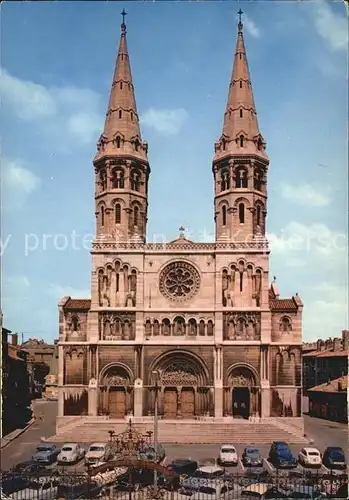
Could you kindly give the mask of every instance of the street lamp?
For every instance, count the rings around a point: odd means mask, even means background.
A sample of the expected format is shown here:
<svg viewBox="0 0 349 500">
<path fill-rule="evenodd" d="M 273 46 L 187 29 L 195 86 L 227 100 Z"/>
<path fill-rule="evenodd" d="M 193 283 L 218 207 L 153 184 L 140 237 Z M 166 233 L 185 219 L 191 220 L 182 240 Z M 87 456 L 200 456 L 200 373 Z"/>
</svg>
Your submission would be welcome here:
<svg viewBox="0 0 349 500">
<path fill-rule="evenodd" d="M 155 463 L 157 460 L 158 438 L 158 382 L 160 379 L 161 375 L 161 371 L 159 370 L 153 370 L 152 373 L 154 375 L 155 381 L 155 391 L 154 414 L 154 443 L 155 459 Z M 157 489 L 158 479 L 157 471 L 158 470 L 154 469 L 154 490 L 156 493 Z"/>
</svg>

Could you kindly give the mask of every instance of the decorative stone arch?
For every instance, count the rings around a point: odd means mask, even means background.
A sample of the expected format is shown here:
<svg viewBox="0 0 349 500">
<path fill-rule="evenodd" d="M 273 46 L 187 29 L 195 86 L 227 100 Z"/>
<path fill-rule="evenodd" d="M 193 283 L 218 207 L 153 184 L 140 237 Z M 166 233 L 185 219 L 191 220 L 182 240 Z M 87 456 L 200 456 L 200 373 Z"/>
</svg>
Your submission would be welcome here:
<svg viewBox="0 0 349 500">
<path fill-rule="evenodd" d="M 229 210 L 230 205 L 228 201 L 224 198 L 225 199 L 221 199 L 221 200 L 218 204 L 217 206 L 220 210 L 224 204 Z"/>
<path fill-rule="evenodd" d="M 280 318 L 279 323 L 279 331 L 282 333 L 287 333 L 292 332 L 292 321 L 291 317 L 287 315 L 284 315 Z"/>
<path fill-rule="evenodd" d="M 194 317 L 190 317 L 188 320 L 188 330 L 187 334 L 191 336 L 196 336 L 198 332 L 198 322 L 196 318 Z"/>
<path fill-rule="evenodd" d="M 183 349 L 176 350 L 165 352 L 152 362 L 149 369 L 148 382 L 151 384 L 155 384 L 155 376 L 153 372 L 160 369 L 163 374 L 167 372 L 175 367 L 180 369 L 181 365 L 188 370 L 187 373 L 197 376 L 197 386 L 205 386 L 210 384 L 210 379 L 211 379 L 208 368 L 204 360 L 196 354 Z"/>
<path fill-rule="evenodd" d="M 242 375 L 250 375 L 250 380 L 254 383 L 254 387 L 260 386 L 260 377 L 257 370 L 253 366 L 248 363 L 242 362 L 232 364 L 227 370 L 226 373 L 227 378 L 227 382 L 232 381 L 234 376 L 236 377 L 239 376 L 239 372 Z"/>
<path fill-rule="evenodd" d="M 107 414 L 112 418 L 124 419 L 126 415 L 133 411 L 133 396 L 134 376 L 132 371 L 126 364 L 119 362 L 114 363 L 110 363 L 101 370 L 99 376 L 99 384 L 100 388 L 99 395 L 99 414 Z"/>
<path fill-rule="evenodd" d="M 166 336 L 171 335 L 171 320 L 166 316 L 161 319 L 161 334 Z"/>
<path fill-rule="evenodd" d="M 234 203 L 234 207 L 236 210 L 240 203 L 243 203 L 247 209 L 251 207 L 251 202 L 246 198 L 242 196 L 238 198 L 237 198 Z"/>
</svg>

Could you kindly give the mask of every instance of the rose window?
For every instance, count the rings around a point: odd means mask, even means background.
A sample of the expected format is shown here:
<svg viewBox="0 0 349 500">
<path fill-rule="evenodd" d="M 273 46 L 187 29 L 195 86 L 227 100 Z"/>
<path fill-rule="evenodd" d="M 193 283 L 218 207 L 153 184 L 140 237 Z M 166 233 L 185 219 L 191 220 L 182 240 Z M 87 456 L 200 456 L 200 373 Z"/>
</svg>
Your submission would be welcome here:
<svg viewBox="0 0 349 500">
<path fill-rule="evenodd" d="M 159 286 L 162 294 L 167 297 L 174 300 L 185 300 L 190 298 L 198 291 L 200 284 L 200 276 L 195 267 L 188 263 L 184 262 L 173 262 L 165 267 L 161 273 Z"/>
</svg>

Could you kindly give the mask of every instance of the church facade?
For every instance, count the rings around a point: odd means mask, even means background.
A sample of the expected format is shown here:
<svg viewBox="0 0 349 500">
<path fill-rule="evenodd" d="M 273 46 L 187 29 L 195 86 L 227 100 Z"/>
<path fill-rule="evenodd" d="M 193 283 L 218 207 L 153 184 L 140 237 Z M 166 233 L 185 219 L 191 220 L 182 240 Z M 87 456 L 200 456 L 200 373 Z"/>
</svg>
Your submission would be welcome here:
<svg viewBox="0 0 349 500">
<path fill-rule="evenodd" d="M 142 139 L 126 40 L 126 25 L 121 24 L 121 36 L 104 128 L 97 145 L 97 152 L 94 159 L 96 234 L 92 247 L 91 299 L 63 298 L 59 304 L 59 388 L 58 419 L 61 425 L 77 416 L 123 420 L 129 416 L 140 422 L 153 417 L 157 392 L 159 415 L 164 421 L 206 419 L 212 420 L 284 417 L 301 418 L 301 392 L 302 302 L 299 296 L 280 298 L 275 279 L 270 283 L 268 242 L 266 238 L 268 158 L 265 141 L 259 129 L 243 36 L 243 24 L 238 24 L 237 44 L 221 136 L 214 145 L 213 170 L 215 243 L 194 242 L 187 239 L 183 227 L 176 240 L 166 244 L 146 243 L 146 232 L 150 167 L 147 156 L 148 144 Z"/>
</svg>

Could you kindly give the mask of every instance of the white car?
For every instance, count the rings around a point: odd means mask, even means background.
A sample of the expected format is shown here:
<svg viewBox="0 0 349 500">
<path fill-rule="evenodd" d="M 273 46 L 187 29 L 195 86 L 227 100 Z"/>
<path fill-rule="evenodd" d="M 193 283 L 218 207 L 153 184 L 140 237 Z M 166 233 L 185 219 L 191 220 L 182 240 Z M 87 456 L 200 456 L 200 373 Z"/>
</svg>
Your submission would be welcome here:
<svg viewBox="0 0 349 500">
<path fill-rule="evenodd" d="M 238 463 L 238 456 L 236 450 L 234 446 L 229 444 L 225 444 L 221 446 L 220 450 L 219 459 L 219 463 L 222 465 L 232 465 L 236 466 Z"/>
<path fill-rule="evenodd" d="M 67 443 L 62 447 L 60 452 L 57 458 L 57 462 L 60 464 L 76 463 L 77 462 L 84 457 L 85 453 L 85 451 L 79 444 L 75 443 Z"/>
<path fill-rule="evenodd" d="M 320 467 L 322 463 L 322 459 L 320 451 L 316 448 L 312 447 L 304 447 L 306 448 L 302 448 L 298 455 L 298 459 L 299 463 L 305 466 L 316 466 Z"/>
<path fill-rule="evenodd" d="M 85 455 L 85 464 L 95 466 L 105 462 L 110 459 L 109 446 L 105 443 L 92 443 L 89 448 Z"/>
<path fill-rule="evenodd" d="M 190 500 L 232 500 L 239 497 L 236 496 L 236 488 L 234 485 L 226 483 L 223 481 L 211 480 L 213 481 L 207 480 L 206 484 L 202 484 L 199 488 L 190 498 Z"/>
</svg>

